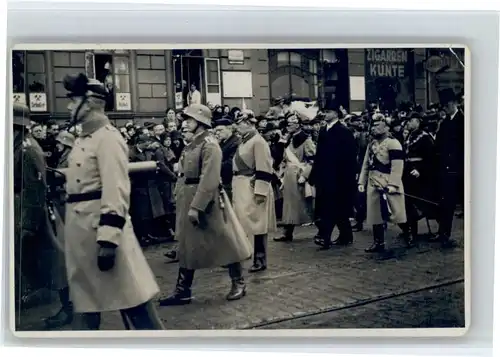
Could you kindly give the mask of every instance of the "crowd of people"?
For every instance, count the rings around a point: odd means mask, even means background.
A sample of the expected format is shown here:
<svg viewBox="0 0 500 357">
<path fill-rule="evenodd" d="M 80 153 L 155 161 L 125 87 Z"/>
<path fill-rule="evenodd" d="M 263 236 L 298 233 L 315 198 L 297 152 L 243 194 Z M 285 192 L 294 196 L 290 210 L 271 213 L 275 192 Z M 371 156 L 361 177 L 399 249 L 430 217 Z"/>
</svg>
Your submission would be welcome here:
<svg viewBox="0 0 500 357">
<path fill-rule="evenodd" d="M 191 302 L 191 288 L 195 270 L 216 266 L 226 266 L 232 283 L 227 300 L 240 300 L 247 292 L 241 262 L 253 257 L 250 274 L 267 270 L 267 236 L 281 222 L 284 234 L 273 239 L 277 242 L 293 242 L 295 226 L 315 224 L 318 232 L 312 241 L 322 250 L 351 245 L 354 239 L 353 232 L 363 230 L 365 224 L 372 226 L 373 244 L 365 249 L 367 253 L 386 253 L 385 234 L 388 222 L 398 224 L 409 249 L 419 240 L 418 223 L 421 218 L 438 220 L 439 231 L 428 238 L 447 248 L 456 245 L 451 236 L 453 218 L 458 204 L 463 204 L 464 178 L 464 121 L 461 98 L 451 90 L 442 90 L 440 103 L 426 108 L 406 102 L 390 113 L 372 103 L 363 113 L 348 113 L 341 107 L 331 104 L 319 108 L 306 100 L 307 111 L 296 110 L 293 104 L 298 98 L 278 98 L 266 114 L 258 115 L 246 108 L 231 108 L 227 106 L 193 104 L 180 111 L 168 109 L 162 122 L 145 122 L 142 126 L 130 121 L 118 128 L 107 119 L 96 96 L 86 97 L 89 91 L 99 92 L 99 84 L 88 85 L 80 94 L 77 83 L 68 82 L 74 98 L 88 102 L 86 116 L 73 110 L 71 122 L 62 130 L 56 123 L 25 125 L 44 153 L 46 166 L 50 168 L 71 168 L 65 184 L 49 182 L 49 194 L 66 217 L 65 228 L 67 284 L 60 285 L 62 310 L 48 322 L 51 326 L 67 323 L 75 302 L 76 311 L 86 313 L 88 328 L 99 328 L 97 313 L 111 309 L 125 311 L 132 316 L 149 316 L 145 309 L 158 289 L 154 278 L 129 241 L 125 272 L 99 283 L 111 295 L 85 296 L 91 289 L 72 275 L 72 269 L 83 269 L 78 258 L 68 259 L 69 240 L 81 232 L 81 240 L 95 233 L 94 218 L 89 216 L 88 228 L 82 231 L 86 223 L 75 224 L 74 220 L 88 218 L 74 205 L 98 199 L 86 192 L 83 180 L 99 192 L 100 206 L 89 210 L 99 212 L 97 239 L 100 245 L 98 263 L 105 260 L 110 267 L 98 266 L 101 272 L 114 268 L 115 248 L 121 244 L 116 230 L 126 230 L 142 246 L 165 241 L 178 241 L 178 248 L 165 253 L 168 258 L 179 261 L 179 274 L 174 293 L 159 302 L 161 306 L 185 304 Z M 157 162 L 157 171 L 128 175 L 121 159 L 131 162 Z M 132 297 L 119 293 L 123 286 L 130 283 L 131 276 L 148 287 Z M 96 267 L 92 268 L 92 279 L 101 279 Z M 137 326 L 156 327 L 143 319 Z M 340 235 L 332 240 L 332 233 L 336 226 Z M 123 145 L 114 135 L 120 132 Z M 90 166 L 88 173 L 79 167 Z M 253 238 L 253 247 L 246 243 Z M 82 150 L 75 154 L 76 145 Z"/>
</svg>

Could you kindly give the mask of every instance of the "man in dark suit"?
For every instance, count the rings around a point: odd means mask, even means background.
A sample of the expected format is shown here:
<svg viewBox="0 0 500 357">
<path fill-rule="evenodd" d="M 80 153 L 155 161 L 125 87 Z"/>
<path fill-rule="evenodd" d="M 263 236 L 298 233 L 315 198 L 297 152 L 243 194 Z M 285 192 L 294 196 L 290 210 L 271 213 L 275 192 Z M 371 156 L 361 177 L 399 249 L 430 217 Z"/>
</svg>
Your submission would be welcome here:
<svg viewBox="0 0 500 357">
<path fill-rule="evenodd" d="M 452 89 L 445 89 L 439 93 L 440 101 L 444 108 L 446 116 L 440 125 L 435 141 L 437 156 L 437 171 L 440 195 L 438 220 L 439 226 L 438 235 L 432 240 L 440 241 L 444 248 L 449 248 L 455 246 L 455 242 L 450 239 L 454 214 L 456 207 L 458 196 L 457 192 L 464 189 L 464 145 L 465 141 L 464 114 L 458 109 L 459 98 Z"/>
<path fill-rule="evenodd" d="M 353 212 L 356 189 L 357 160 L 355 139 L 351 131 L 339 121 L 339 110 L 334 106 L 327 106 L 323 110 L 326 126 L 320 130 L 315 158 L 309 179 L 309 183 L 316 187 L 315 216 L 319 232 L 315 238 L 315 243 L 321 246 L 321 250 L 329 249 L 332 244 L 345 246 L 353 243 L 353 235 L 349 219 Z M 331 235 L 335 226 L 339 228 L 339 237 L 332 243 Z"/>
<path fill-rule="evenodd" d="M 241 140 L 234 132 L 234 125 L 231 120 L 222 118 L 214 122 L 215 129 L 214 130 L 222 151 L 222 157 L 221 178 L 223 186 L 231 201 L 232 199 L 232 189 L 233 167 L 233 159 Z"/>
</svg>

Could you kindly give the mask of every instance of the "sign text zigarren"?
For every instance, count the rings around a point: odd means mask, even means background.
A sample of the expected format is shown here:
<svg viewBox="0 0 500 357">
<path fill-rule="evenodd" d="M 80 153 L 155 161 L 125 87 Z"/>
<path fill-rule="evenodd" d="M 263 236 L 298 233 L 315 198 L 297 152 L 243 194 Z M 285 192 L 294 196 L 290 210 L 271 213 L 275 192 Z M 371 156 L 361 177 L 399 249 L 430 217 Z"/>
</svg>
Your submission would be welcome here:
<svg viewBox="0 0 500 357">
<path fill-rule="evenodd" d="M 370 76 L 375 77 L 396 77 L 403 78 L 405 75 L 405 65 L 408 59 L 408 50 L 373 49 L 366 50 L 366 59 L 368 63 Z"/>
</svg>

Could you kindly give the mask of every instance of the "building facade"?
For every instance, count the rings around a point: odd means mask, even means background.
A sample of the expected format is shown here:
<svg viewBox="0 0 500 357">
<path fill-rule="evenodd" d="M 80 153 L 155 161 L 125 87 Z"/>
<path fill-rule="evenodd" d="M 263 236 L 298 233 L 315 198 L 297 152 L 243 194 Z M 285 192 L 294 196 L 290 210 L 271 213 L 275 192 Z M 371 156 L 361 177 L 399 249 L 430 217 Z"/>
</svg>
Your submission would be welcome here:
<svg viewBox="0 0 500 357">
<path fill-rule="evenodd" d="M 361 112 L 370 103 L 376 103 L 392 108 L 404 101 L 410 101 L 425 105 L 437 101 L 437 93 L 442 87 L 451 85 L 458 91 L 463 88 L 463 69 L 456 57 L 463 58 L 463 51 L 456 50 L 454 54 L 448 49 L 334 49 L 274 50 L 256 49 L 242 50 L 111 50 L 67 51 L 14 51 L 12 60 L 13 68 L 13 100 L 29 105 L 35 119 L 68 119 L 68 100 L 61 82 L 65 75 L 82 72 L 105 83 L 111 93 L 105 109 L 110 118 L 119 120 L 163 118 L 168 108 L 181 109 L 186 103 L 186 94 L 192 84 L 201 92 L 202 102 L 240 107 L 245 106 L 259 113 L 266 113 L 274 98 L 291 94 L 316 100 L 323 104 L 332 102 L 342 106 L 349 112 Z"/>
</svg>

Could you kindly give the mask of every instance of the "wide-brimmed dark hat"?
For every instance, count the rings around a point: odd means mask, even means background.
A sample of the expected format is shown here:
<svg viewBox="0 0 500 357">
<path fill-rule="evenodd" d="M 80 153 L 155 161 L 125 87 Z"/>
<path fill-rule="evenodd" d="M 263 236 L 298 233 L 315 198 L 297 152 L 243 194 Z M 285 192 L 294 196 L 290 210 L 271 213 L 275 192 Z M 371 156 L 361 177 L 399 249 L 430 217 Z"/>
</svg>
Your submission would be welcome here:
<svg viewBox="0 0 500 357">
<path fill-rule="evenodd" d="M 447 88 L 438 92 L 439 100 L 442 106 L 446 105 L 450 102 L 458 102 L 461 100 L 461 96 L 459 94 L 455 93 L 453 89 L 449 88 Z"/>
<path fill-rule="evenodd" d="M 100 99 L 104 99 L 107 97 L 108 93 L 104 85 L 100 82 L 94 79 L 89 79 L 84 73 L 80 73 L 76 75 L 66 75 L 63 79 L 63 84 L 64 88 L 68 91 L 67 96 L 71 98 L 72 97 L 95 97 Z"/>
</svg>

